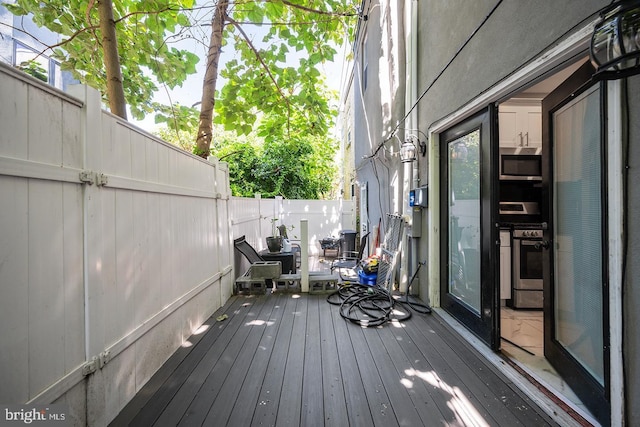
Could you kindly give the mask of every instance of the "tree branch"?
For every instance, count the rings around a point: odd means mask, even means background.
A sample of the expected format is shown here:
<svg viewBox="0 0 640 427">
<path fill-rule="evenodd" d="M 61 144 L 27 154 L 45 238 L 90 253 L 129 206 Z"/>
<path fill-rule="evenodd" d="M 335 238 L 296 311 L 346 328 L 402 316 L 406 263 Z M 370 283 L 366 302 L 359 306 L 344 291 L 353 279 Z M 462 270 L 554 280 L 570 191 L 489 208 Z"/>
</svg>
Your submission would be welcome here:
<svg viewBox="0 0 640 427">
<path fill-rule="evenodd" d="M 288 113 L 287 119 L 288 123 L 288 130 L 290 127 L 291 105 L 289 99 L 285 95 L 275 79 L 271 71 L 263 59 L 259 52 L 255 47 L 247 35 L 242 28 L 240 24 L 227 15 L 226 20 L 232 24 L 241 34 L 246 42 L 254 53 L 276 88 L 278 92 L 286 103 L 287 103 Z"/>
<path fill-rule="evenodd" d="M 334 12 L 318 10 L 310 8 L 300 5 L 292 3 L 286 0 L 265 0 L 265 1 L 274 3 L 276 2 L 280 2 L 290 7 L 299 9 L 307 12 L 324 15 L 333 16 L 341 16 L 345 17 L 358 16 L 358 14 L 356 13 L 338 12 Z"/>
</svg>

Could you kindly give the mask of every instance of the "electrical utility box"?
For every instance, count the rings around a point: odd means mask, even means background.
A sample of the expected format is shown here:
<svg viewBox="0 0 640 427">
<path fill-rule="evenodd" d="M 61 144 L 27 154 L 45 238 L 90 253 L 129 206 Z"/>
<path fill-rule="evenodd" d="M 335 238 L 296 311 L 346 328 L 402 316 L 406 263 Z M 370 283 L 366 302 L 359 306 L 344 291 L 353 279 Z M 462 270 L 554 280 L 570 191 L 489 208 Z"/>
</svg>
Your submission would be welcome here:
<svg viewBox="0 0 640 427">
<path fill-rule="evenodd" d="M 409 202 L 412 212 L 412 222 L 411 233 L 412 237 L 421 237 L 423 209 L 428 207 L 428 185 L 410 190 L 409 195 Z"/>
<path fill-rule="evenodd" d="M 409 197 L 409 205 L 412 207 L 420 207 L 424 208 L 428 207 L 428 186 L 424 186 L 410 190 Z"/>
</svg>

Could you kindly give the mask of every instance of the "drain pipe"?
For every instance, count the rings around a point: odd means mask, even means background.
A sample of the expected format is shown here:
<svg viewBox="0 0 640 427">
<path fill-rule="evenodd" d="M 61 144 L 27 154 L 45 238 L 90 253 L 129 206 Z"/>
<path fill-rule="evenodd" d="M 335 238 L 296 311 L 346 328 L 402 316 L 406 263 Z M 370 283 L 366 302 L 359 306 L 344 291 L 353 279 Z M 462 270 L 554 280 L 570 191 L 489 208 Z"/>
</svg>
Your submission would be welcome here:
<svg viewBox="0 0 640 427">
<path fill-rule="evenodd" d="M 407 71 L 408 79 L 405 89 L 405 111 L 410 111 L 407 121 L 407 132 L 405 132 L 405 140 L 414 134 L 419 141 L 418 128 L 417 109 L 413 108 L 417 98 L 417 36 L 418 0 L 411 0 L 404 10 L 404 20 L 407 24 L 405 36 L 405 66 Z M 411 272 L 417 264 L 418 242 L 412 232 L 405 235 L 406 239 L 406 252 L 403 256 L 402 261 L 404 269 L 403 279 L 411 277 Z M 416 160 L 405 166 L 404 173 L 408 178 L 406 184 L 410 190 L 419 186 L 419 159 L 421 155 L 418 149 Z M 403 211 L 410 226 L 410 230 L 414 230 L 412 207 L 408 207 L 408 200 L 405 200 Z M 409 292 L 410 284 L 405 280 L 401 280 L 401 292 Z"/>
<path fill-rule="evenodd" d="M 410 95 L 408 99 L 411 108 L 417 101 L 418 97 L 418 89 L 417 80 L 418 68 L 417 64 L 418 54 L 418 49 L 417 45 L 418 39 L 417 35 L 418 25 L 418 0 L 412 0 L 410 10 L 410 36 L 409 53 L 409 87 Z M 418 248 L 419 239 L 412 236 L 410 243 L 411 245 L 410 271 L 414 269 L 417 274 L 419 267 L 417 263 L 419 247 Z M 420 169 L 419 167 L 421 154 L 418 147 L 418 151 L 416 160 L 413 164 L 413 179 L 412 188 L 418 188 L 420 181 L 419 175 Z M 417 113 L 417 108 L 412 108 L 409 119 L 410 123 L 410 129 L 419 129 Z M 412 223 L 412 229 L 424 229 L 421 224 L 416 225 Z M 410 290 L 411 282 L 407 289 L 407 294 Z M 422 221 L 421 215 L 416 219 Z M 413 215 L 412 211 L 412 221 L 416 220 Z M 419 132 L 416 136 L 420 139 Z"/>
</svg>

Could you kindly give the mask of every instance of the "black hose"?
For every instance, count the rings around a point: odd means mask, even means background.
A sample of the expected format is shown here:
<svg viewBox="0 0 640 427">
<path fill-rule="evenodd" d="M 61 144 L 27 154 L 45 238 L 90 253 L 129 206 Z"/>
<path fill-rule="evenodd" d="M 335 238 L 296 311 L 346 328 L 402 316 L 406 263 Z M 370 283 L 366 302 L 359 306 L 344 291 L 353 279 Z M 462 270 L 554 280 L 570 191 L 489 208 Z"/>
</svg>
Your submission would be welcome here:
<svg viewBox="0 0 640 427">
<path fill-rule="evenodd" d="M 331 305 L 340 305 L 340 314 L 343 318 L 361 326 L 373 327 L 382 325 L 387 322 L 392 321 L 404 321 L 409 319 L 412 315 L 411 311 L 407 309 L 404 302 L 395 298 L 384 288 L 376 285 L 372 286 L 357 284 L 347 284 L 340 287 L 338 290 L 327 296 L 327 300 Z M 409 302 L 408 306 L 417 305 L 421 304 Z"/>
<path fill-rule="evenodd" d="M 410 279 L 404 300 L 394 298 L 388 290 L 378 285 L 371 286 L 354 283 L 345 283 L 335 291 L 327 296 L 327 303 L 340 306 L 340 315 L 345 319 L 362 326 L 379 326 L 389 321 L 403 321 L 409 319 L 412 314 L 411 309 L 421 314 L 431 314 L 431 309 L 428 305 L 415 301 L 411 301 L 409 297 L 412 283 L 417 276 L 420 269 L 427 262 L 419 262 L 418 267 Z"/>
<path fill-rule="evenodd" d="M 407 305 L 411 308 L 417 312 L 423 314 L 430 314 L 432 311 L 430 306 L 422 303 L 414 302 L 410 301 L 409 298 L 411 286 L 419 271 L 422 266 L 426 264 L 426 260 L 422 262 L 418 262 L 418 266 L 416 270 L 412 276 L 408 284 L 408 288 L 405 297 L 405 301 L 401 302 Z"/>
</svg>

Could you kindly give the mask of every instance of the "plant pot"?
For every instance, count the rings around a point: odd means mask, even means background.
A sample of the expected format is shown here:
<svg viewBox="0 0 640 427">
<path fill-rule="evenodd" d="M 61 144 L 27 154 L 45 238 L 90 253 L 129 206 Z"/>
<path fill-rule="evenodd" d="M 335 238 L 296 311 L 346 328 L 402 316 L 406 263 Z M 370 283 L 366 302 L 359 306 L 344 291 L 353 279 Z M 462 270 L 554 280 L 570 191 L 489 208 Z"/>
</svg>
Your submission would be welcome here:
<svg viewBox="0 0 640 427">
<path fill-rule="evenodd" d="M 281 251 L 282 247 L 282 236 L 270 236 L 266 238 L 266 241 L 269 252 L 273 253 L 277 253 Z"/>
</svg>

